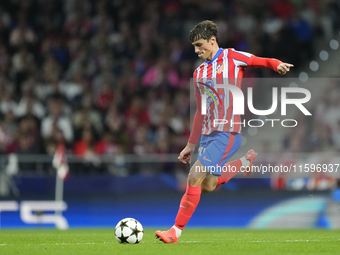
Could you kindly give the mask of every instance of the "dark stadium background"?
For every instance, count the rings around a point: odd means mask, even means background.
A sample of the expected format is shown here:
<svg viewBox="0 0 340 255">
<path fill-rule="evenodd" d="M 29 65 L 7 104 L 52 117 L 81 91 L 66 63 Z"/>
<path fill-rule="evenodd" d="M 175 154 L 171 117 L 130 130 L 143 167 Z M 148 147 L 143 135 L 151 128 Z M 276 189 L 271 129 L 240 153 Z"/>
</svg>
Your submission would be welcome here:
<svg viewBox="0 0 340 255">
<path fill-rule="evenodd" d="M 307 153 L 312 156 L 321 153 L 337 154 L 340 150 L 340 83 L 338 79 L 340 72 L 339 57 L 340 1 L 334 0 L 250 0 L 209 1 L 197 0 L 160 1 L 86 0 L 9 0 L 0 2 L 0 202 L 11 201 L 54 201 L 56 172 L 51 163 L 58 144 L 65 144 L 70 174 L 64 183 L 64 199 L 68 207 L 63 213 L 71 227 L 113 227 L 123 217 L 135 217 L 145 226 L 169 226 L 173 224 L 186 183 L 189 166 L 178 163 L 177 155 L 184 148 L 190 133 L 190 80 L 193 70 L 201 63 L 188 39 L 189 30 L 198 22 L 207 19 L 215 21 L 219 30 L 219 45 L 249 52 L 258 56 L 276 58 L 295 65 L 288 77 L 302 81 L 307 78 L 333 78 L 313 94 L 311 110 L 314 117 L 308 118 L 291 112 L 304 124 L 299 132 L 278 132 L 270 134 L 258 129 L 258 142 L 254 143 L 253 130 L 244 129 L 245 141 L 239 155 L 253 147 L 260 152 L 259 162 L 266 162 L 265 156 L 287 153 Z M 255 179 L 235 178 L 212 194 L 204 195 L 188 226 L 221 227 L 315 227 L 336 228 L 340 226 L 339 211 L 331 210 L 340 198 L 336 191 L 337 181 L 333 178 L 282 179 L 267 176 Z M 17 211 L 1 211 L 0 226 L 4 228 L 44 227 L 40 224 L 26 225 L 20 218 L 20 205 Z M 245 77 L 251 80 L 259 78 L 279 78 L 277 74 L 267 69 L 246 69 Z M 244 86 L 253 86 L 257 106 L 266 108 L 268 101 L 264 87 L 250 82 Z M 259 133 L 268 134 L 262 140 Z M 248 111 L 245 118 L 253 117 Z"/>
</svg>

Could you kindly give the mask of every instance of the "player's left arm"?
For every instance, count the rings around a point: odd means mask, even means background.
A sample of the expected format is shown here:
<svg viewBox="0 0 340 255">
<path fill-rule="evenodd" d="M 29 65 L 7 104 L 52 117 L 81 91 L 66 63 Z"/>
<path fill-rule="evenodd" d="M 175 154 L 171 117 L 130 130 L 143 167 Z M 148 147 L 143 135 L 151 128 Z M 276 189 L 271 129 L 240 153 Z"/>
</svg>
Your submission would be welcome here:
<svg viewBox="0 0 340 255">
<path fill-rule="evenodd" d="M 257 68 L 262 67 L 269 68 L 276 72 L 277 72 L 281 75 L 284 75 L 291 70 L 289 69 L 294 66 L 294 65 L 287 63 L 285 63 L 279 60 L 272 58 L 263 58 L 252 55 L 249 59 L 247 63 L 249 67 L 253 67 Z"/>
<path fill-rule="evenodd" d="M 238 51 L 237 51 L 233 49 L 231 51 L 231 55 L 236 65 L 244 67 L 262 68 L 263 67 L 271 69 L 276 72 L 277 72 L 282 75 L 284 75 L 291 70 L 289 69 L 295 65 L 293 65 L 288 63 L 284 63 L 281 61 L 277 59 L 273 58 L 266 58 L 258 57 L 252 54 L 246 52 Z"/>
</svg>

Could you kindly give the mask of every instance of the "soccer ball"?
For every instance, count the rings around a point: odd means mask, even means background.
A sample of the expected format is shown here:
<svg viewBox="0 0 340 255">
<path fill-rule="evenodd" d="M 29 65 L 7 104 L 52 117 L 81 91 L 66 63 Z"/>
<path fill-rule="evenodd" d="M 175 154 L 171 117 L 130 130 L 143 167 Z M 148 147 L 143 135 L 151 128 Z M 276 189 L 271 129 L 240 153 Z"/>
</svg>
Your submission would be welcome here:
<svg viewBox="0 0 340 255">
<path fill-rule="evenodd" d="M 142 240 L 143 236 L 143 228 L 140 222 L 135 219 L 131 218 L 125 218 L 120 221 L 117 224 L 115 228 L 115 236 L 118 242 L 121 243 L 137 244 L 138 243 Z"/>
</svg>

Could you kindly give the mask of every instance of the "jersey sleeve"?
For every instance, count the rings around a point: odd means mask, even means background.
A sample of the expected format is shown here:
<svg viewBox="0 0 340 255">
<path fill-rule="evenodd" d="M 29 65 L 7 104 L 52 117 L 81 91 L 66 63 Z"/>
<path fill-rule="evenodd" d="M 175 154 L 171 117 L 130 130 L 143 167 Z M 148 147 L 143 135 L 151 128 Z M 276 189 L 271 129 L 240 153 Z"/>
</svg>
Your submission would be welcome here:
<svg viewBox="0 0 340 255">
<path fill-rule="evenodd" d="M 253 56 L 252 56 L 249 61 L 248 66 L 251 67 L 257 68 L 262 67 L 268 68 L 273 70 L 273 71 L 277 72 L 277 68 L 282 62 L 282 61 L 272 58 L 264 58 Z"/>
<path fill-rule="evenodd" d="M 262 58 L 246 52 L 238 51 L 232 49 L 232 57 L 235 64 L 236 65 L 242 67 L 248 67 L 259 68 L 263 67 L 271 69 L 276 72 L 277 72 L 277 68 L 282 62 L 279 60 L 272 58 Z"/>
<path fill-rule="evenodd" d="M 235 49 L 231 49 L 231 56 L 235 65 L 238 66 L 245 67 L 249 66 L 249 62 L 251 57 L 255 55 L 246 52 L 240 51 L 236 51 Z"/>
</svg>

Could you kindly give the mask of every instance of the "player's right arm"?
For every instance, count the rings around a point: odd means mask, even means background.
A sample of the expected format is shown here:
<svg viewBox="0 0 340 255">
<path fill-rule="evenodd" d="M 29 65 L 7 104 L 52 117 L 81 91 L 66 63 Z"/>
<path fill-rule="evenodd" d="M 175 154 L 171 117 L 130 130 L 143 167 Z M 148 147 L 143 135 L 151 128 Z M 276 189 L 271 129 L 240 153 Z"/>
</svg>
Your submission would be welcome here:
<svg viewBox="0 0 340 255">
<path fill-rule="evenodd" d="M 201 96 L 195 82 L 195 93 L 197 109 L 194 118 L 193 122 L 192 129 L 188 142 L 186 146 L 181 152 L 178 158 L 182 163 L 191 163 L 191 157 L 193 153 L 195 150 L 196 143 L 197 143 L 201 135 L 202 129 L 202 124 L 204 119 L 204 115 L 201 114 Z M 194 73 L 194 77 L 196 77 L 195 75 Z"/>
</svg>

